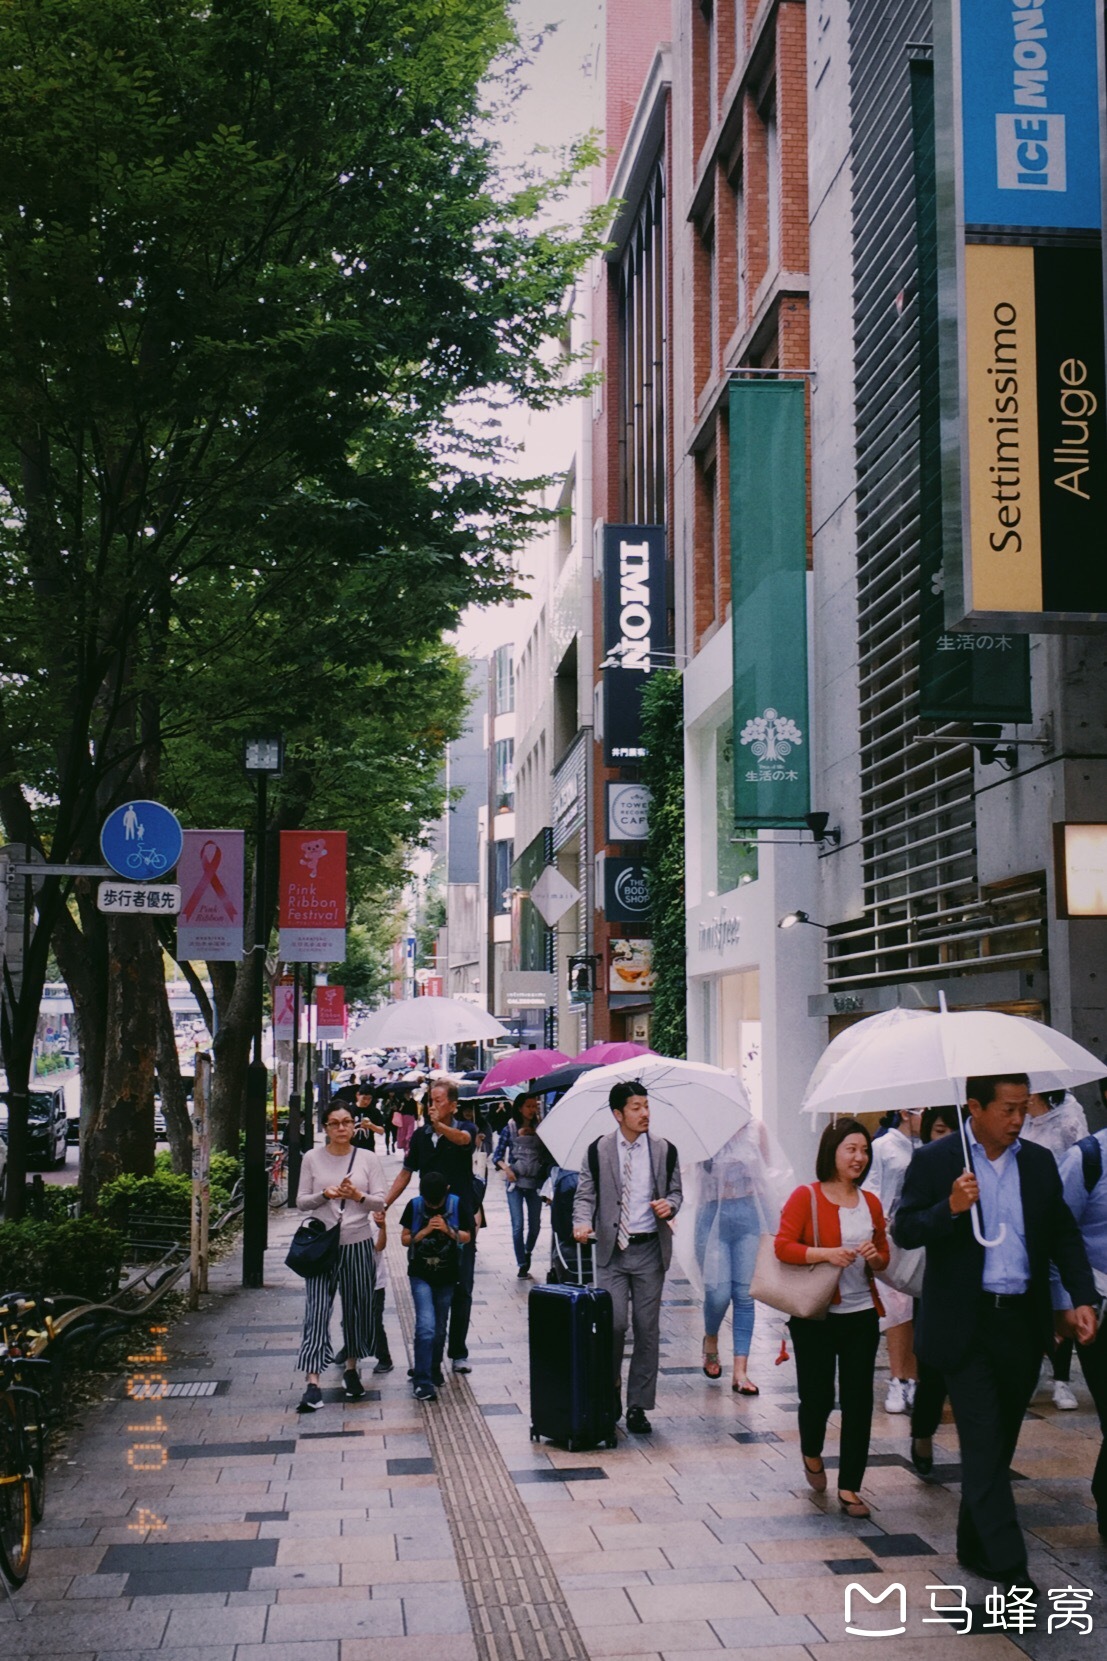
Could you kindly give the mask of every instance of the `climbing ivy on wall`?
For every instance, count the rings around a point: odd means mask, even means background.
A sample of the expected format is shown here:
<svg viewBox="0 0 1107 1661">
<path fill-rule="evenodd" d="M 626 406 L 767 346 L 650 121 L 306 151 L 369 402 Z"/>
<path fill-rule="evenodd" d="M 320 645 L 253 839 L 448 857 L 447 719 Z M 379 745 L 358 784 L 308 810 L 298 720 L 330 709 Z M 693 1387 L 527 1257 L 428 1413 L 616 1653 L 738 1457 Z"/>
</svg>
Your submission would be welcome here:
<svg viewBox="0 0 1107 1661">
<path fill-rule="evenodd" d="M 643 781 L 652 792 L 647 853 L 653 920 L 653 968 L 656 976 L 651 1023 L 651 1047 L 662 1054 L 682 1058 L 687 1051 L 684 816 L 684 737 L 682 676 L 674 670 L 651 673 L 643 694 L 643 732 L 648 754 L 643 764 Z"/>
</svg>

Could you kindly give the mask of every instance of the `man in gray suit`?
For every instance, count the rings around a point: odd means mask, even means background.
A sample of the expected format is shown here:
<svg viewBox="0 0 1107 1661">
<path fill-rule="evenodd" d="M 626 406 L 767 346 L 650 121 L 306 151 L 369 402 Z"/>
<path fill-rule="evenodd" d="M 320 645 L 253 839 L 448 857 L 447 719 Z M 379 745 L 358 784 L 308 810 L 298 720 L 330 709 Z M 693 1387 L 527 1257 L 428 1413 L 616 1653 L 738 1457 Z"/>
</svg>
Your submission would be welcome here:
<svg viewBox="0 0 1107 1661">
<path fill-rule="evenodd" d="M 633 1349 L 627 1384 L 627 1432 L 648 1435 L 652 1428 L 645 1411 L 654 1407 L 659 1359 L 659 1320 L 663 1281 L 672 1256 L 672 1234 L 667 1222 L 679 1211 L 683 1192 L 676 1149 L 664 1139 L 650 1137 L 648 1092 L 639 1081 L 615 1084 L 608 1098 L 618 1127 L 612 1134 L 598 1138 L 587 1150 L 574 1201 L 574 1238 L 581 1244 L 595 1237 L 596 1284 L 610 1292 L 613 1304 L 613 1341 L 616 1418 L 621 1417 L 621 1372 L 630 1304 L 633 1330 Z"/>
</svg>

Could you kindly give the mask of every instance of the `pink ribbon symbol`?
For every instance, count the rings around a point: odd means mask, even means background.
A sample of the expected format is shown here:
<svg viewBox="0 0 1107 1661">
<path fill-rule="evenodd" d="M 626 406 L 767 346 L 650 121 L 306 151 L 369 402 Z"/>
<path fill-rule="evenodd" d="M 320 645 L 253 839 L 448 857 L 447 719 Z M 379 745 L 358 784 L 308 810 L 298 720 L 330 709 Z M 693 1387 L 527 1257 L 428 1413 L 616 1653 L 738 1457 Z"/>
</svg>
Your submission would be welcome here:
<svg viewBox="0 0 1107 1661">
<path fill-rule="evenodd" d="M 208 889 L 221 901 L 228 920 L 234 922 L 237 917 L 237 911 L 233 901 L 217 874 L 222 858 L 222 850 L 216 842 L 210 839 L 201 846 L 200 855 L 202 875 L 182 909 L 183 916 L 190 921 L 195 908 Z"/>
</svg>

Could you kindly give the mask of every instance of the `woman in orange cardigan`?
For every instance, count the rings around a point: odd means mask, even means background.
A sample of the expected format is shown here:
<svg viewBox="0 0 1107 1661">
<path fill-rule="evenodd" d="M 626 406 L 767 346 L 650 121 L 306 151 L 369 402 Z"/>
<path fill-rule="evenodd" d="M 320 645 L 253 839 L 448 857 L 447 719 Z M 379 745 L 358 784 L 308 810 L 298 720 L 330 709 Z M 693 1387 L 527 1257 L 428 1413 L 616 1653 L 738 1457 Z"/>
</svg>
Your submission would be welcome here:
<svg viewBox="0 0 1107 1661">
<path fill-rule="evenodd" d="M 827 1262 L 841 1268 L 840 1279 L 826 1319 L 789 1319 L 797 1369 L 800 1438 L 806 1481 L 818 1493 L 828 1486 L 822 1455 L 828 1418 L 834 1406 L 836 1368 L 841 1408 L 839 1504 L 850 1517 L 865 1518 L 872 1514 L 858 1492 L 867 1464 L 873 1406 L 873 1383 L 882 1309 L 873 1275 L 887 1266 L 889 1253 L 882 1210 L 876 1195 L 860 1189 L 871 1163 L 872 1147 L 868 1131 L 854 1118 L 830 1124 L 821 1138 L 816 1161 L 816 1184 L 795 1189 L 784 1207 L 774 1249 L 780 1261 L 798 1265 Z M 816 1200 L 819 1243 L 816 1247 L 812 1216 L 812 1193 Z"/>
</svg>

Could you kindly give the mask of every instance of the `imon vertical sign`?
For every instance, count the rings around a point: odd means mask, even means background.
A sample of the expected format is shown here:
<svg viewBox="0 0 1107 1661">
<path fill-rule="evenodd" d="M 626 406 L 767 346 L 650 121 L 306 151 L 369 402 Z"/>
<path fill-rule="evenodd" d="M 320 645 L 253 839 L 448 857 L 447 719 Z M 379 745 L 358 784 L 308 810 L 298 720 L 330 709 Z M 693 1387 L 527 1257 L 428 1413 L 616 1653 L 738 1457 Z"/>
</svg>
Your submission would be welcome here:
<svg viewBox="0 0 1107 1661">
<path fill-rule="evenodd" d="M 279 913 L 279 953 L 286 962 L 341 962 L 345 957 L 346 883 L 347 836 L 345 832 L 281 831 L 280 836 Z"/>
<path fill-rule="evenodd" d="M 939 218 L 942 357 L 944 549 L 963 553 L 945 562 L 947 621 L 980 629 L 1057 630 L 1107 623 L 1107 566 L 1101 551 L 1107 491 L 1107 388 L 1105 384 L 1102 252 L 1102 7 L 1098 0 L 935 0 L 935 27 L 939 200 L 950 206 Z"/>
<path fill-rule="evenodd" d="M 643 741 L 641 699 L 648 674 L 668 662 L 668 603 L 666 587 L 665 530 L 662 526 L 609 526 L 604 526 L 603 555 L 603 715 L 605 763 L 616 766 L 641 760 L 646 753 Z"/>
</svg>

